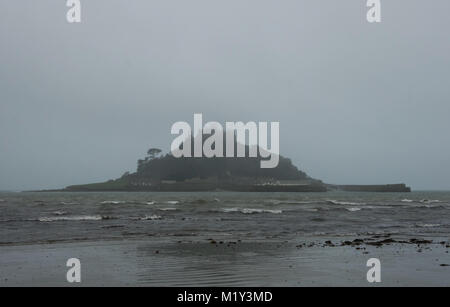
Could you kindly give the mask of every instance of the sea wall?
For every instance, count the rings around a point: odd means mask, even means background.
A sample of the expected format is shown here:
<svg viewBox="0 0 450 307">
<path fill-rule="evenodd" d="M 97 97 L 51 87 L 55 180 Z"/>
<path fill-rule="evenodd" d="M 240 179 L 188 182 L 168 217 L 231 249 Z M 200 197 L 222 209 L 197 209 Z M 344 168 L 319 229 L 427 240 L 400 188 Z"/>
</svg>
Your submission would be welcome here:
<svg viewBox="0 0 450 307">
<path fill-rule="evenodd" d="M 411 192 L 411 188 L 407 186 L 404 184 L 387 184 L 385 185 L 339 185 L 331 186 L 335 188 L 332 189 L 335 189 L 344 191 L 357 192 Z"/>
</svg>

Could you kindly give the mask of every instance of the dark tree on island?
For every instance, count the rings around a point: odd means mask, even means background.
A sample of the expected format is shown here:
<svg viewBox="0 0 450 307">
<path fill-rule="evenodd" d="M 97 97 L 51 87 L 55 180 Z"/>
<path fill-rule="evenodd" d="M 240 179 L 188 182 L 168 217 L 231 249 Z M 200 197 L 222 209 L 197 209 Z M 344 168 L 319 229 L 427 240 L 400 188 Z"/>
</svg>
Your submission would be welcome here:
<svg viewBox="0 0 450 307">
<path fill-rule="evenodd" d="M 161 149 L 156 148 L 152 148 L 148 150 L 147 155 L 148 155 L 146 159 L 153 159 L 157 157 L 162 151 Z"/>
</svg>

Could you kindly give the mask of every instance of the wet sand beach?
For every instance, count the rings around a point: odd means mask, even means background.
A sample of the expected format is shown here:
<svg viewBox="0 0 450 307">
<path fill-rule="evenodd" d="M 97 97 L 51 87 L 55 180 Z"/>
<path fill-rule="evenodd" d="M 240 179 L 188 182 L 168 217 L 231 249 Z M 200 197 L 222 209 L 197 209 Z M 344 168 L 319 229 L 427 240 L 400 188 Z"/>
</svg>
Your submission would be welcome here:
<svg viewBox="0 0 450 307">
<path fill-rule="evenodd" d="M 323 239 L 293 242 L 265 241 L 249 241 L 232 238 L 202 239 L 185 237 L 171 240 L 156 238 L 144 240 L 43 244 L 39 245 L 0 246 L 0 286 L 175 286 L 350 286 L 450 286 L 450 260 L 448 245 L 438 243 L 424 244 L 395 243 L 379 246 L 362 244 L 352 246 L 335 240 L 336 246 L 330 246 L 330 240 Z M 74 257 L 80 259 L 82 282 L 78 284 L 71 284 L 66 281 L 66 260 Z M 366 277 L 367 270 L 366 261 L 372 257 L 380 259 L 382 282 L 375 284 L 368 283 Z"/>
</svg>

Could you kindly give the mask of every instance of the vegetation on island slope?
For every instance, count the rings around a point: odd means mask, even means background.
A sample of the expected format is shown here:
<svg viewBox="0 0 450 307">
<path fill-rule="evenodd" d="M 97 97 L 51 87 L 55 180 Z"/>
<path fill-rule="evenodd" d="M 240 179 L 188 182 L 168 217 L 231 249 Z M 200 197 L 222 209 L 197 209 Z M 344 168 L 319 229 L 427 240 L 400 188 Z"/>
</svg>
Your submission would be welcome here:
<svg viewBox="0 0 450 307">
<path fill-rule="evenodd" d="M 212 180 L 223 182 L 232 182 L 237 183 L 242 182 L 249 183 L 264 182 L 280 180 L 311 181 L 315 181 L 313 179 L 293 165 L 290 159 L 280 156 L 278 166 L 274 168 L 260 168 L 260 162 L 262 159 L 259 155 L 256 157 L 224 157 L 202 158 L 188 158 L 186 157 L 176 158 L 171 154 L 167 154 L 163 155 L 161 150 L 156 148 L 149 149 L 145 158 L 138 160 L 136 173 L 125 173 L 121 178 L 105 182 L 85 185 L 78 185 L 67 187 L 67 190 L 104 191 L 118 191 L 131 189 L 137 185 L 143 185 L 158 184 L 169 181 L 178 182 L 183 182 L 195 179 L 206 183 Z"/>
</svg>

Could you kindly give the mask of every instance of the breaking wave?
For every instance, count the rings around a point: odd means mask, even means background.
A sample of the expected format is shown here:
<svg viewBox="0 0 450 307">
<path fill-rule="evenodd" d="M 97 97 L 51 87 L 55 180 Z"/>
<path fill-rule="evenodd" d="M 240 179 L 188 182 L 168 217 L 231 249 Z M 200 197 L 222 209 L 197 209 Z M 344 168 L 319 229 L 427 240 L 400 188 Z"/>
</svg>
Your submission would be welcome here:
<svg viewBox="0 0 450 307">
<path fill-rule="evenodd" d="M 374 206 L 365 206 L 364 209 L 374 209 L 372 210 L 381 209 L 390 209 L 394 208 L 392 206 L 382 205 L 378 205 Z"/>
<path fill-rule="evenodd" d="M 425 228 L 432 228 L 439 227 L 442 225 L 440 224 L 417 224 L 416 227 Z"/>
<path fill-rule="evenodd" d="M 320 210 L 317 208 L 304 208 L 301 210 L 305 211 L 310 212 L 317 212 Z"/>
<path fill-rule="evenodd" d="M 122 201 L 110 200 L 108 201 L 102 201 L 101 204 L 110 204 L 115 205 L 119 204 L 123 204 L 126 202 Z"/>
<path fill-rule="evenodd" d="M 441 201 L 439 200 L 429 200 L 426 199 L 422 200 L 419 202 L 428 204 L 437 203 L 441 203 Z"/>
<path fill-rule="evenodd" d="M 155 215 L 146 215 L 146 216 L 138 218 L 138 220 L 161 220 L 162 218 L 161 216 Z"/>
<path fill-rule="evenodd" d="M 336 205 L 357 205 L 355 206 L 360 205 L 366 205 L 366 203 L 351 202 L 345 201 L 330 200 L 326 200 L 330 203 Z"/>
<path fill-rule="evenodd" d="M 282 204 L 290 205 L 294 205 L 311 204 L 317 204 L 324 203 L 324 201 L 320 200 L 302 200 L 304 201 L 296 200 L 269 200 L 265 201 L 265 202 L 276 205 L 284 205 Z"/>
<path fill-rule="evenodd" d="M 166 201 L 167 204 L 175 205 L 180 203 L 180 201 Z"/>
<path fill-rule="evenodd" d="M 353 208 L 347 208 L 345 209 L 351 212 L 354 212 L 359 211 L 362 209 L 360 208 L 355 207 Z"/>
<path fill-rule="evenodd" d="M 40 222 L 47 222 L 66 221 L 95 221 L 111 219 L 111 217 L 96 215 L 81 215 L 79 216 L 66 216 L 42 217 L 38 218 L 39 223 Z"/>
<path fill-rule="evenodd" d="M 417 204 L 419 205 L 414 205 L 411 207 L 416 208 L 425 208 L 432 209 L 441 208 L 445 208 L 445 205 L 441 205 L 425 204 Z"/>
<path fill-rule="evenodd" d="M 229 213 L 237 213 L 250 214 L 267 213 L 276 214 L 280 214 L 284 211 L 280 210 L 274 210 L 264 209 L 244 208 L 226 208 L 222 209 L 222 212 Z"/>
</svg>

